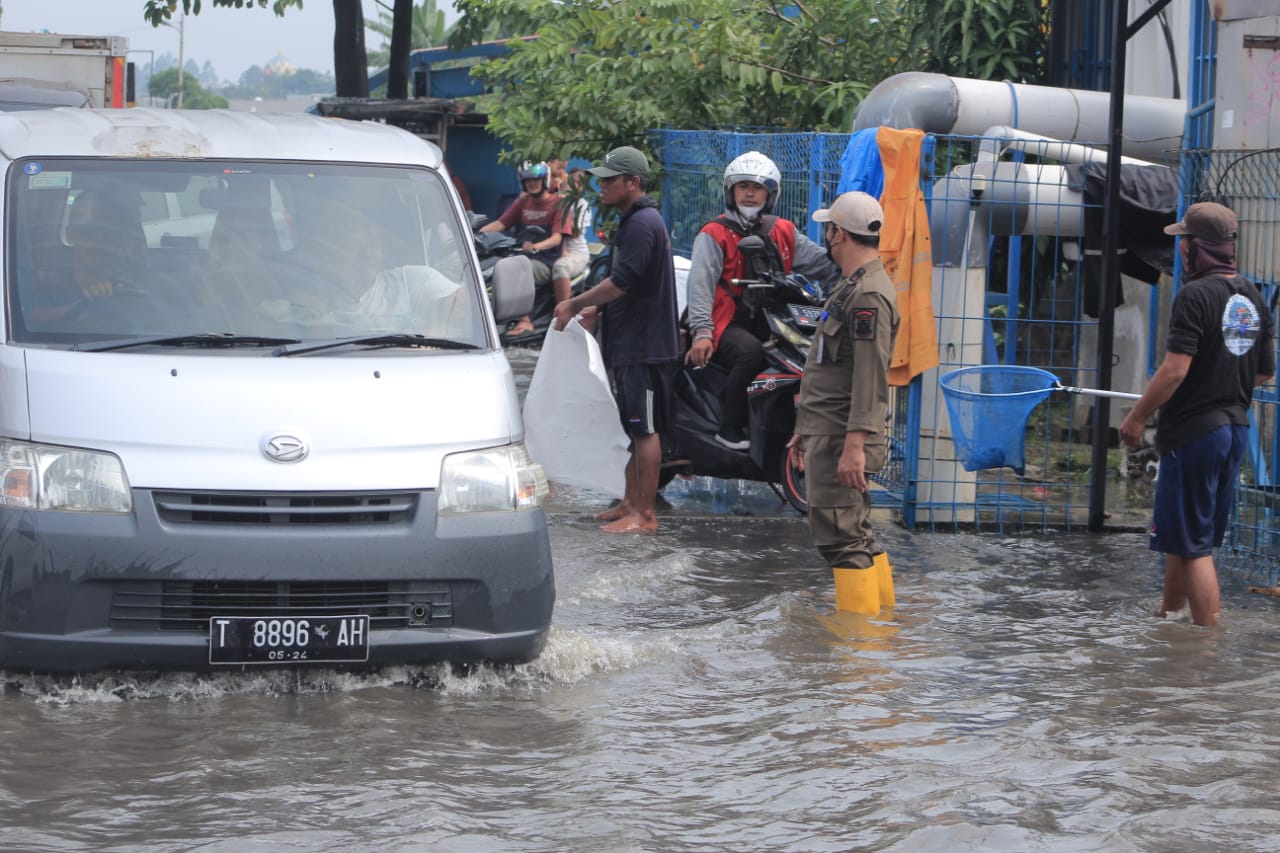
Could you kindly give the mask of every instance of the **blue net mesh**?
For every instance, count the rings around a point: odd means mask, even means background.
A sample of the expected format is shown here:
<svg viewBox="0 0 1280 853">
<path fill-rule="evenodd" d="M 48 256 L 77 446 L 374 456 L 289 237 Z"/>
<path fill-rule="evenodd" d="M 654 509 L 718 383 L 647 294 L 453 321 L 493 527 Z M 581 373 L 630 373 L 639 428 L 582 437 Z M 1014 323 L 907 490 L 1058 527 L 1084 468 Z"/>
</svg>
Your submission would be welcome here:
<svg viewBox="0 0 1280 853">
<path fill-rule="evenodd" d="M 948 411 L 957 457 L 965 471 L 1009 467 L 1020 475 L 1025 471 L 1024 447 L 1027 420 L 1033 409 L 1047 398 L 1059 383 L 1057 375 L 1039 368 L 1011 365 L 982 365 L 952 370 L 939 378 Z"/>
</svg>

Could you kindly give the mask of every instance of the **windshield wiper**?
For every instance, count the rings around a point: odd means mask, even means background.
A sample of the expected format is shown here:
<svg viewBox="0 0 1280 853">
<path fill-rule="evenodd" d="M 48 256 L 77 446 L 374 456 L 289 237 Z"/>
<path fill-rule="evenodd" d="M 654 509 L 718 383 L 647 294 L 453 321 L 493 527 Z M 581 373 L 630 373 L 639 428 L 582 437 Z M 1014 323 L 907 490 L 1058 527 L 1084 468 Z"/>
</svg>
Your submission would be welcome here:
<svg viewBox="0 0 1280 853">
<path fill-rule="evenodd" d="M 142 336 L 72 345 L 71 349 L 76 351 L 101 352 L 147 346 L 220 348 L 225 347 L 259 347 L 278 346 L 299 343 L 299 339 L 253 335 L 239 335 L 231 333 L 199 333 L 197 334 L 158 336 Z"/>
<path fill-rule="evenodd" d="M 329 341 L 293 346 L 291 342 L 272 351 L 274 356 L 290 356 L 346 346 L 391 347 L 416 347 L 461 350 L 472 350 L 479 349 L 479 345 L 453 339 L 429 337 L 418 334 L 397 333 L 336 339 Z"/>
</svg>

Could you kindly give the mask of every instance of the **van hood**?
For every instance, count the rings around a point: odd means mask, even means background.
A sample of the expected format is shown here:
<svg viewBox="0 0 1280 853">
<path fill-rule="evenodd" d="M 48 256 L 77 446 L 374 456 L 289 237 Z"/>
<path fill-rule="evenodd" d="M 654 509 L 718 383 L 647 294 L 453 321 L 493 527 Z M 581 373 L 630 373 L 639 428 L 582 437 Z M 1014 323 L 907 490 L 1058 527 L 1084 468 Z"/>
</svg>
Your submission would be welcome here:
<svg viewBox="0 0 1280 853">
<path fill-rule="evenodd" d="M 274 358 L 219 351 L 214 354 L 99 353 L 26 349 L 28 432 L 32 441 L 110 451 L 122 459 L 131 487 L 152 489 L 285 490 L 371 490 L 436 488 L 443 455 L 458 450 L 504 445 L 523 438 L 511 368 L 500 350 L 470 353 L 403 351 L 387 354 L 307 355 Z M 279 449 L 292 446 L 300 442 L 306 453 L 297 461 L 278 461 Z M 17 435 L 13 414 L 4 417 L 7 434 Z"/>
</svg>

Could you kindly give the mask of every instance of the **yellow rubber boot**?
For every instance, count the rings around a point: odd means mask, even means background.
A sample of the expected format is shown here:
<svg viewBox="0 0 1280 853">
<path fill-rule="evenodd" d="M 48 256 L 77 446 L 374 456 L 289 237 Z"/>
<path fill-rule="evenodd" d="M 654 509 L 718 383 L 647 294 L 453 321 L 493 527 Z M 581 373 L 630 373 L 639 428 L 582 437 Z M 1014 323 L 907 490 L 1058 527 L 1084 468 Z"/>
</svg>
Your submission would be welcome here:
<svg viewBox="0 0 1280 853">
<path fill-rule="evenodd" d="M 880 601 L 882 607 L 891 608 L 895 606 L 895 591 L 892 573 L 892 566 L 886 552 L 881 552 L 873 556 L 873 567 L 877 573 Z"/>
<path fill-rule="evenodd" d="M 878 572 L 874 567 L 865 569 L 837 567 L 833 569 L 836 597 L 836 610 L 876 616 L 880 609 L 880 593 L 878 581 Z"/>
</svg>

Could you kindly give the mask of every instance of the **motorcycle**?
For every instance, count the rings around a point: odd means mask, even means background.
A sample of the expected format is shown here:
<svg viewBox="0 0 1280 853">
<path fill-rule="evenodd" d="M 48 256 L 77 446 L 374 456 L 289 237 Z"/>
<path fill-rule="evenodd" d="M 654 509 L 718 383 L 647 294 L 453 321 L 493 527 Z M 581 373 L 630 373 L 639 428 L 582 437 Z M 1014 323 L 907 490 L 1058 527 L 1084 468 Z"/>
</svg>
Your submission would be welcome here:
<svg viewBox="0 0 1280 853">
<path fill-rule="evenodd" d="M 513 237 L 501 231 L 483 232 L 479 229 L 490 220 L 483 214 L 469 212 L 469 223 L 481 275 L 495 313 L 495 319 L 500 325 L 527 314 L 531 309 L 535 294 L 529 259 L 521 253 L 519 245 Z M 495 271 L 498 285 L 495 287 Z"/>
<path fill-rule="evenodd" d="M 486 215 L 470 211 L 469 220 L 473 243 L 480 265 L 480 271 L 487 286 L 491 283 L 494 269 L 500 262 L 507 258 L 523 256 L 520 242 L 514 237 L 504 231 L 482 232 L 481 228 L 490 221 Z"/>
<path fill-rule="evenodd" d="M 804 473 L 789 463 L 786 445 L 794 430 L 797 397 L 810 344 L 821 317 L 825 296 L 821 286 L 799 275 L 762 272 L 758 279 L 734 282 L 745 286 L 744 303 L 754 312 L 762 313 L 770 334 L 764 345 L 766 364 L 747 388 L 749 450 L 731 450 L 714 440 L 721 423 L 721 402 L 728 371 L 712 362 L 699 369 L 683 365 L 675 382 L 673 427 L 662 435 L 663 459 L 659 481 L 663 487 L 678 475 L 697 475 L 764 482 L 801 513 L 808 513 Z M 749 236 L 739 245 L 750 251 L 748 241 L 761 238 Z"/>
<path fill-rule="evenodd" d="M 553 321 L 556 302 L 554 288 L 549 284 L 544 287 L 536 287 L 531 308 L 528 313 L 534 330 L 515 335 L 504 334 L 503 341 L 506 346 L 540 346 Z M 607 272 L 607 259 L 601 255 L 592 258 L 584 271 L 570 280 L 570 296 L 576 296 L 602 279 Z M 518 247 L 525 241 L 536 242 L 546 237 L 546 231 L 538 226 L 527 226 L 516 239 Z"/>
<path fill-rule="evenodd" d="M 553 319 L 555 304 L 554 292 L 552 286 L 534 287 L 529 255 L 522 248 L 526 242 L 538 242 L 548 237 L 548 231 L 540 226 L 522 226 L 514 237 L 503 231 L 482 232 L 480 228 L 489 220 L 484 215 L 472 213 L 470 225 L 482 275 L 487 285 L 491 284 L 494 270 L 499 267 L 520 267 L 520 273 L 528 282 L 528 303 L 514 317 L 529 316 L 534 327 L 533 331 L 517 335 L 509 335 L 505 332 L 500 336 L 504 345 L 540 346 Z M 593 258 L 585 271 L 571 280 L 571 295 L 576 295 L 602 278 L 605 267 L 603 259 Z M 515 271 L 506 274 L 515 277 Z"/>
</svg>

